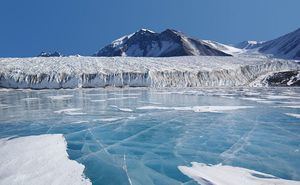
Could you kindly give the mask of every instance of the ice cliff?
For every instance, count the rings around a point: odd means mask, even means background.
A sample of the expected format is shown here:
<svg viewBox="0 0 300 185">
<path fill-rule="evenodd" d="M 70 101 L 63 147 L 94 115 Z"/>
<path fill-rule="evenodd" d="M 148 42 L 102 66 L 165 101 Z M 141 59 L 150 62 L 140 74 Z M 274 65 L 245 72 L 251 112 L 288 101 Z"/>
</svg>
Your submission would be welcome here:
<svg viewBox="0 0 300 185">
<path fill-rule="evenodd" d="M 258 85 L 264 85 L 268 76 L 278 72 L 291 71 L 300 71 L 300 66 L 297 62 L 277 59 L 236 57 L 190 56 L 188 57 L 154 58 L 124 57 L 53 57 L 45 58 L 41 57 L 29 58 L 0 58 L 0 87 L 9 88 L 30 88 L 34 89 L 53 88 L 103 87 L 111 86 L 120 87 L 208 87 L 215 86 L 222 87 Z M 291 75 L 280 75 L 285 77 Z"/>
</svg>

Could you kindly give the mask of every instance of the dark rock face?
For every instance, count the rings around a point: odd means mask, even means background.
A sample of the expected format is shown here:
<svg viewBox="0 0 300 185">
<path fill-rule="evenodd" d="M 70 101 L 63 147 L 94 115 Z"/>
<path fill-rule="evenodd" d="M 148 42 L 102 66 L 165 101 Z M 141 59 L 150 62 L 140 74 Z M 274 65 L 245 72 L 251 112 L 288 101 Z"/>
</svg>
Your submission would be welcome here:
<svg viewBox="0 0 300 185">
<path fill-rule="evenodd" d="M 266 82 L 267 82 L 269 86 L 300 86 L 300 71 L 288 71 L 284 72 L 279 72 L 275 73 L 270 76 L 266 78 Z"/>
<path fill-rule="evenodd" d="M 58 52 L 57 53 L 56 51 L 52 53 L 42 52 L 37 56 L 39 57 L 60 57 L 64 56 L 62 55 Z"/>
<path fill-rule="evenodd" d="M 210 46 L 204 42 L 186 36 L 182 33 L 174 30 L 168 29 L 160 33 L 156 33 L 149 30 L 141 29 L 133 34 L 123 37 L 113 42 L 102 49 L 94 56 L 121 56 L 144 57 L 161 57 L 184 56 L 202 55 L 209 56 L 232 56 L 230 55 Z"/>
</svg>

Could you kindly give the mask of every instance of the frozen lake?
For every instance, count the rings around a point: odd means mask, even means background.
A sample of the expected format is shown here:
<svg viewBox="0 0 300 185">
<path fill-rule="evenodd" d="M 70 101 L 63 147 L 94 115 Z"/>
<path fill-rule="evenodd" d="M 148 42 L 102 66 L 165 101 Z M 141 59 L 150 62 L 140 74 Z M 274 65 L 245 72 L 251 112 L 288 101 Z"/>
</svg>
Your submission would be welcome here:
<svg viewBox="0 0 300 185">
<path fill-rule="evenodd" d="M 178 166 L 191 166 L 191 162 L 215 165 L 221 163 L 228 166 L 240 167 L 265 173 L 289 180 L 300 181 L 300 88 L 263 88 L 193 89 L 165 89 L 130 88 L 126 89 L 78 89 L 44 90 L 12 90 L 0 89 L 0 138 L 27 136 L 45 134 L 63 134 L 67 142 L 67 151 L 71 159 L 85 165 L 85 174 L 94 185 L 121 184 L 167 184 L 198 184 L 194 180 L 179 170 Z"/>
</svg>

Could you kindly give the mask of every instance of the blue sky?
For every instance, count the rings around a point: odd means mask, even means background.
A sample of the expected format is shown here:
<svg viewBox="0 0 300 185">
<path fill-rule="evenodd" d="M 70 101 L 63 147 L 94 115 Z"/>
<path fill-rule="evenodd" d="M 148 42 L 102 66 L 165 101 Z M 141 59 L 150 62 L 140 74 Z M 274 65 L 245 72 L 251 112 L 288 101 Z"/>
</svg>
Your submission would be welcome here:
<svg viewBox="0 0 300 185">
<path fill-rule="evenodd" d="M 269 40 L 296 29 L 300 27 L 300 14 L 299 10 L 300 4 L 300 0 L 0 0 L 0 57 L 19 57 L 34 56 L 38 54 L 42 51 L 58 51 L 64 54 L 75 54 L 90 55 L 94 53 L 102 47 L 121 36 L 135 31 L 141 28 L 146 28 L 160 32 L 167 28 L 171 28 L 179 30 L 191 36 L 201 39 L 209 39 L 225 43 L 235 43 L 245 40 Z"/>
</svg>

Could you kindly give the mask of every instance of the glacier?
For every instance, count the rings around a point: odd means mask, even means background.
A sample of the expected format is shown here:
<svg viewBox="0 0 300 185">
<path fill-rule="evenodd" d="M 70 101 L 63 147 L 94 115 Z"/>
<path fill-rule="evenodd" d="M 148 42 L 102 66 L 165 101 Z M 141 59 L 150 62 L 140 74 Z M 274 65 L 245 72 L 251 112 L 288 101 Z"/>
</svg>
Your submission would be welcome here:
<svg viewBox="0 0 300 185">
<path fill-rule="evenodd" d="M 275 59 L 271 59 L 260 57 L 226 57 L 204 56 L 191 56 L 187 57 L 153 58 L 131 57 L 53 57 L 45 58 L 41 57 L 29 58 L 0 58 L 0 87 L 9 88 L 30 88 L 35 89 L 56 88 L 77 88 L 100 87 L 153 87 L 157 88 L 166 87 L 222 87 L 245 86 L 265 86 L 269 83 L 264 83 L 268 77 L 276 72 L 299 71 L 300 65 L 294 61 Z"/>
</svg>

